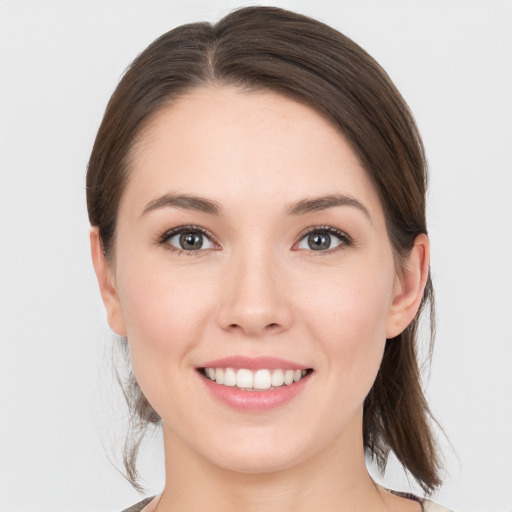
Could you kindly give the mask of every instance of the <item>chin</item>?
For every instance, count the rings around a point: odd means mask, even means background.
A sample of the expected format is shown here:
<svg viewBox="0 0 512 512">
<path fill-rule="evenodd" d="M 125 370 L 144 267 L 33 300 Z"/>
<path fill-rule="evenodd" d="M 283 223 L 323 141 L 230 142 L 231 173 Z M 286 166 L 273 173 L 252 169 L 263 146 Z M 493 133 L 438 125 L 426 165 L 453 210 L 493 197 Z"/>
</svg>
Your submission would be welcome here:
<svg viewBox="0 0 512 512">
<path fill-rule="evenodd" d="M 228 435 L 217 442 L 204 447 L 203 456 L 208 459 L 214 465 L 225 470 L 245 474 L 268 474 L 287 470 L 297 466 L 314 455 L 314 448 L 321 450 L 321 447 L 315 447 L 309 440 L 297 435 L 297 432 L 272 436 L 272 432 L 247 432 L 242 436 L 232 436 Z"/>
<path fill-rule="evenodd" d="M 243 451 L 223 457 L 212 462 L 219 467 L 227 471 L 244 474 L 259 475 L 276 473 L 290 469 L 297 466 L 301 461 L 296 454 L 276 454 L 276 450 L 254 452 L 250 451 Z"/>
</svg>

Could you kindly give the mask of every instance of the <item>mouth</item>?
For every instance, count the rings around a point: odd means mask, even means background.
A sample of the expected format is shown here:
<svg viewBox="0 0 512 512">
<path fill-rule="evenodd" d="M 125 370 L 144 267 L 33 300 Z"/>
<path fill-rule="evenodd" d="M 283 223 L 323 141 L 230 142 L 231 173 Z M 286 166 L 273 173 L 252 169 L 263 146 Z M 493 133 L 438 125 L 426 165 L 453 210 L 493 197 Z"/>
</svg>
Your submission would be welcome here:
<svg viewBox="0 0 512 512">
<path fill-rule="evenodd" d="M 264 413 L 281 407 L 300 396 L 309 396 L 304 394 L 309 385 L 314 369 L 300 363 L 272 356 L 265 356 L 249 357 L 241 355 L 234 355 L 224 358 L 203 362 L 196 370 L 206 389 L 216 400 L 234 410 L 246 413 Z"/>
<path fill-rule="evenodd" d="M 254 392 L 277 390 L 297 383 L 313 372 L 312 368 L 300 368 L 294 369 L 286 368 L 264 368 L 256 369 L 223 367 L 202 367 L 197 370 L 206 378 L 221 386 L 245 391 Z"/>
</svg>

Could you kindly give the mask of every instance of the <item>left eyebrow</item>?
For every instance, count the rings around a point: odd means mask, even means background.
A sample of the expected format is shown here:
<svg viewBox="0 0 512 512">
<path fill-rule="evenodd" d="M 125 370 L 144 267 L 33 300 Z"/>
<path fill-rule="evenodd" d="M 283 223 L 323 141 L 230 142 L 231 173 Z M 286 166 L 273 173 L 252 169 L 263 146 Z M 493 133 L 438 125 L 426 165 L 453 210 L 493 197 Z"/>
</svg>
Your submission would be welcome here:
<svg viewBox="0 0 512 512">
<path fill-rule="evenodd" d="M 358 200 L 349 196 L 337 194 L 312 198 L 308 198 L 292 203 L 287 209 L 287 215 L 301 215 L 324 210 L 330 208 L 344 206 L 353 207 L 361 211 L 371 222 L 372 220 L 371 216 L 367 208 Z"/>
</svg>

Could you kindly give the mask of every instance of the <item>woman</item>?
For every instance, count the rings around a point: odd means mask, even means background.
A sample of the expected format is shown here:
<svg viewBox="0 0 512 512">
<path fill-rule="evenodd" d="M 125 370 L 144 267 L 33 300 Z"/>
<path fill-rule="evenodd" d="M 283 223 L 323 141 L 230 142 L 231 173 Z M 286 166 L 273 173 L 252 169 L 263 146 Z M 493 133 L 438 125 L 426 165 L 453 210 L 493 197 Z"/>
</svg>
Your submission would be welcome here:
<svg viewBox="0 0 512 512">
<path fill-rule="evenodd" d="M 162 422 L 167 480 L 162 494 L 130 508 L 134 511 L 215 510 L 429 511 L 446 510 L 429 501 L 385 490 L 374 483 L 365 466 L 365 451 L 384 467 L 390 449 L 428 494 L 440 485 L 439 464 L 427 405 L 421 389 L 414 342 L 420 313 L 432 298 L 425 212 L 426 169 L 421 140 L 405 102 L 377 63 L 348 38 L 317 21 L 275 8 L 250 7 L 236 11 L 215 25 L 197 24 L 180 27 L 160 37 L 137 58 L 122 79 L 109 104 L 97 136 L 88 167 L 87 191 L 93 261 L 111 329 L 127 340 L 134 374 L 129 399 L 141 424 Z M 138 439 L 127 458 L 128 474 L 135 485 Z"/>
</svg>

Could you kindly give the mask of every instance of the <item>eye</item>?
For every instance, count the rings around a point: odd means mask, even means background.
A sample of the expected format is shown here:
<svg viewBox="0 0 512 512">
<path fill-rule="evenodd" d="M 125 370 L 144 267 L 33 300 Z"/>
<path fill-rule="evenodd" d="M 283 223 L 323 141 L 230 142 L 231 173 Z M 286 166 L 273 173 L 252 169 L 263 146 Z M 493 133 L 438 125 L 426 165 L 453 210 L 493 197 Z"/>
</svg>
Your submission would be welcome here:
<svg viewBox="0 0 512 512">
<path fill-rule="evenodd" d="M 179 228 L 166 233 L 162 238 L 162 242 L 167 244 L 178 250 L 185 251 L 195 251 L 206 250 L 216 248 L 216 246 L 208 236 L 202 230 L 195 228 Z"/>
<path fill-rule="evenodd" d="M 300 239 L 296 246 L 297 249 L 301 250 L 324 251 L 324 252 L 333 250 L 342 245 L 348 246 L 351 245 L 351 240 L 346 234 L 332 227 L 326 227 L 322 228 L 313 228 L 304 236 Z"/>
</svg>

